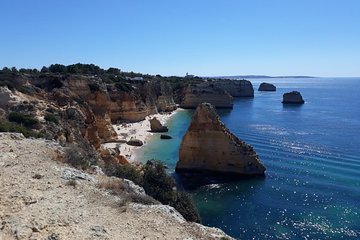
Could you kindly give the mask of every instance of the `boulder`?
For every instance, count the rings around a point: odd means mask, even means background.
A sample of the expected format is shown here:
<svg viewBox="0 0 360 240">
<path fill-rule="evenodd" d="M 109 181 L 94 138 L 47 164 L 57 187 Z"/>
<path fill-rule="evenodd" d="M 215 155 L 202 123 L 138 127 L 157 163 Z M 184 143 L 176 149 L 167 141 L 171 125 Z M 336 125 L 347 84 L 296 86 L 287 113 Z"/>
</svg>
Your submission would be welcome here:
<svg viewBox="0 0 360 240">
<path fill-rule="evenodd" d="M 20 102 L 21 101 L 13 92 L 8 89 L 8 87 L 0 87 L 0 108 L 7 109 L 7 108 L 12 106 Z"/>
<path fill-rule="evenodd" d="M 161 134 L 160 139 L 172 139 L 172 137 L 168 135 Z"/>
<path fill-rule="evenodd" d="M 276 87 L 272 84 L 263 82 L 264 83 L 261 83 L 258 89 L 258 91 L 276 91 Z"/>
<path fill-rule="evenodd" d="M 283 95 L 283 99 L 282 103 L 285 104 L 304 104 L 304 101 L 300 92 L 296 91 L 291 91 L 293 92 L 286 93 Z"/>
<path fill-rule="evenodd" d="M 149 119 L 150 123 L 151 132 L 168 132 L 168 128 L 167 127 L 162 125 L 159 120 L 155 117 L 151 119 L 150 120 Z"/>
<path fill-rule="evenodd" d="M 179 151 L 179 160 L 176 166 L 176 172 L 181 173 L 207 173 L 228 176 L 226 175 L 239 176 L 247 176 L 264 175 L 265 167 L 260 161 L 258 156 L 253 147 L 241 140 L 229 131 L 221 121 L 214 108 L 209 103 L 203 103 L 197 107 L 191 122 L 190 126 L 182 140 Z"/>
<path fill-rule="evenodd" d="M 130 139 L 127 143 L 127 145 L 134 146 L 142 146 L 143 144 L 144 143 L 140 140 L 136 139 L 132 138 L 134 139 Z"/>
</svg>

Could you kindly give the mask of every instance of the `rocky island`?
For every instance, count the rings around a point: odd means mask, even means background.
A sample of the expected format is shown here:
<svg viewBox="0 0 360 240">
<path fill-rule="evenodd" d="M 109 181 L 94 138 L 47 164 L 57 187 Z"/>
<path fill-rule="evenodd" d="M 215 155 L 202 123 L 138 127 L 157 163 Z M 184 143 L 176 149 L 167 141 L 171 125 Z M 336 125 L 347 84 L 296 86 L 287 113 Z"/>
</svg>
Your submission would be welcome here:
<svg viewBox="0 0 360 240">
<path fill-rule="evenodd" d="M 304 104 L 304 101 L 300 92 L 296 91 L 294 91 L 287 93 L 283 94 L 283 99 L 282 103 L 285 104 Z"/>
<path fill-rule="evenodd" d="M 222 174 L 240 176 L 251 176 L 264 175 L 265 167 L 260 161 L 258 156 L 251 146 L 242 141 L 229 131 L 221 121 L 214 108 L 209 103 L 202 103 L 197 108 L 192 118 L 191 124 L 182 140 L 179 151 L 179 160 L 176 166 L 176 172 L 180 173 L 193 172 Z"/>
<path fill-rule="evenodd" d="M 258 91 L 276 91 L 276 89 L 275 85 L 268 83 L 262 82 L 264 83 L 261 83 L 258 89 Z"/>
</svg>

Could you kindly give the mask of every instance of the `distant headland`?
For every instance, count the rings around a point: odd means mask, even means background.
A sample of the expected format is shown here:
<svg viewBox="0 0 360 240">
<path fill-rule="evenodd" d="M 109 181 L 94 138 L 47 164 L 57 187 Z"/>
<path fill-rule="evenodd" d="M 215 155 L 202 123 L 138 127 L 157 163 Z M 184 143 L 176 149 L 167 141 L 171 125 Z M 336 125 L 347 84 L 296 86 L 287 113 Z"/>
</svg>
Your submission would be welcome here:
<svg viewBox="0 0 360 240">
<path fill-rule="evenodd" d="M 234 76 L 217 76 L 212 78 L 218 78 L 235 79 L 249 79 L 266 78 L 318 78 L 314 76 L 276 76 L 258 75 L 236 75 Z"/>
</svg>

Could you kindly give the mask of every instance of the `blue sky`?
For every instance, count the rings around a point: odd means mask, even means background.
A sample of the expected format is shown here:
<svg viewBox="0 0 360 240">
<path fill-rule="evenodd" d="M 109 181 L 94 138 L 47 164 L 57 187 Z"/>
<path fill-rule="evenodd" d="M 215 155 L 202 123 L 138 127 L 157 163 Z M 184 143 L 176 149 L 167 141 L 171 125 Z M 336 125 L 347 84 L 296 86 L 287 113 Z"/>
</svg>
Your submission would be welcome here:
<svg viewBox="0 0 360 240">
<path fill-rule="evenodd" d="M 354 0 L 251 0 L 246 1 L 236 0 L 161 0 L 45 0 L 0 0 L 0 67 L 11 66 L 30 68 L 37 68 L 54 63 L 70 64 L 79 62 L 86 63 L 93 63 L 105 68 L 112 66 L 128 71 L 167 75 L 183 75 L 187 72 L 202 76 L 251 74 L 285 75 L 344 76 L 360 76 L 360 0 Z"/>
</svg>

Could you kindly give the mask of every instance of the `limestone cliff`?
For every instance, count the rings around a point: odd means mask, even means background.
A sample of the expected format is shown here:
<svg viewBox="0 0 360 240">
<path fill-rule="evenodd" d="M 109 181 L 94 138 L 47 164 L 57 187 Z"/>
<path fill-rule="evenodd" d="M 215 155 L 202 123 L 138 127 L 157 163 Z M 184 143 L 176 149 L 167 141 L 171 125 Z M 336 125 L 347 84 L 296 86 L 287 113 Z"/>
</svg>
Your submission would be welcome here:
<svg viewBox="0 0 360 240">
<path fill-rule="evenodd" d="M 233 97 L 254 97 L 254 90 L 251 82 L 247 80 L 229 80 L 223 79 L 225 80 L 217 80 L 213 82 L 214 85 L 226 91 Z"/>
<path fill-rule="evenodd" d="M 212 84 L 204 83 L 205 84 L 189 85 L 185 90 L 184 88 L 182 99 L 180 105 L 180 107 L 188 109 L 195 108 L 200 104 L 206 102 L 210 103 L 217 108 L 233 108 L 233 99 L 231 95 L 230 95 L 224 90 Z"/>
<path fill-rule="evenodd" d="M 111 101 L 111 118 L 113 122 L 118 121 L 130 121 L 132 122 L 144 120 L 146 116 L 158 113 L 159 112 L 163 112 L 175 110 L 177 108 L 172 95 L 172 90 L 169 84 L 161 81 L 153 81 L 151 82 L 147 82 L 135 84 L 134 83 L 133 88 L 126 91 L 120 90 L 114 86 L 108 86 L 109 94 Z"/>
<path fill-rule="evenodd" d="M 260 161 L 256 153 L 251 146 L 242 141 L 229 131 L 221 121 L 214 108 L 209 103 L 203 103 L 197 107 L 191 122 L 190 126 L 182 140 L 179 151 L 179 160 L 176 166 L 176 172 L 207 172 L 232 174 L 240 176 L 244 176 L 263 175 L 265 170 L 264 166 Z"/>
</svg>

